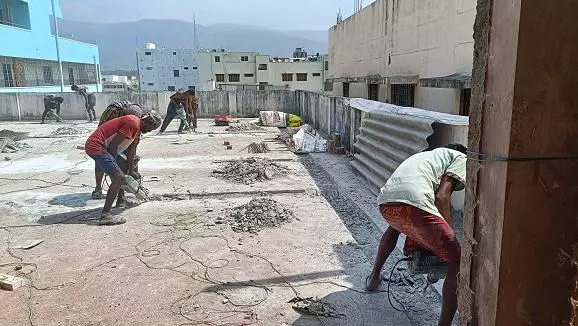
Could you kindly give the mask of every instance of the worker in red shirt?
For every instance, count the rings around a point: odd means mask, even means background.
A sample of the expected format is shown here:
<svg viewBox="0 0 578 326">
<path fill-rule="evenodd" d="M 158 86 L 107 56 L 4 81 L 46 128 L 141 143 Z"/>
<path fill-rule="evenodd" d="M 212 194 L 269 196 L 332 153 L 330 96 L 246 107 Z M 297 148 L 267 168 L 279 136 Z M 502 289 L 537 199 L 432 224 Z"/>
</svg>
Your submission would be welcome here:
<svg viewBox="0 0 578 326">
<path fill-rule="evenodd" d="M 109 121 L 99 126 L 93 134 L 88 139 L 85 146 L 85 151 L 91 158 L 95 160 L 97 170 L 102 170 L 110 177 L 112 182 L 107 193 L 105 204 L 99 222 L 100 225 L 113 225 L 122 224 L 126 222 L 124 218 L 111 215 L 112 204 L 118 195 L 125 176 L 122 169 L 118 166 L 118 154 L 128 150 L 133 146 L 142 133 L 148 133 L 158 128 L 162 122 L 162 118 L 158 113 L 151 111 L 140 118 L 136 116 L 132 115 L 123 116 Z M 134 178 L 139 179 L 140 175 L 133 175 Z"/>
</svg>

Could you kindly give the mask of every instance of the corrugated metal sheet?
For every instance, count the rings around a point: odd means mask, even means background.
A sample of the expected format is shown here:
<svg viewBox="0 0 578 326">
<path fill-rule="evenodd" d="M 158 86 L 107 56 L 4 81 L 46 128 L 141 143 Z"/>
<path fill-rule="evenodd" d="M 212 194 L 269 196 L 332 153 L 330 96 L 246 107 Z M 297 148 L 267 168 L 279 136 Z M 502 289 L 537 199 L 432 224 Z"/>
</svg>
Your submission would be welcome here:
<svg viewBox="0 0 578 326">
<path fill-rule="evenodd" d="M 468 124 L 468 118 L 454 115 L 419 109 L 401 107 L 389 104 L 359 99 L 351 99 L 350 105 L 363 112 L 361 127 L 354 143 L 355 158 L 350 165 L 368 181 L 373 192 L 377 193 L 394 171 L 405 159 L 430 147 L 428 139 L 434 132 L 433 123 L 463 126 Z"/>
</svg>

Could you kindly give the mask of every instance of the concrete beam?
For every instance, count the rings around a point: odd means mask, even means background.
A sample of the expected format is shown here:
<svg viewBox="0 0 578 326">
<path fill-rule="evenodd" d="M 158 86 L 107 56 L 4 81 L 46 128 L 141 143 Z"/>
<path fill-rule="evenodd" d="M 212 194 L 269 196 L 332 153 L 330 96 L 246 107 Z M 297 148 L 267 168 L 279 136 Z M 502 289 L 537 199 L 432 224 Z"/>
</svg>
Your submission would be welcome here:
<svg viewBox="0 0 578 326">
<path fill-rule="evenodd" d="M 577 324 L 578 234 L 578 159 L 512 161 L 489 161 L 479 162 L 469 159 L 465 226 L 465 241 L 463 246 L 460 297 L 460 325 L 573 325 Z M 562 0 L 553 3 L 536 0 L 493 1 L 479 0 L 474 36 L 476 41 L 473 77 L 472 114 L 470 118 L 470 150 L 506 157 L 566 157 L 578 155 L 578 98 L 575 93 L 578 88 L 578 22 L 573 18 L 578 10 L 578 1 Z"/>
</svg>

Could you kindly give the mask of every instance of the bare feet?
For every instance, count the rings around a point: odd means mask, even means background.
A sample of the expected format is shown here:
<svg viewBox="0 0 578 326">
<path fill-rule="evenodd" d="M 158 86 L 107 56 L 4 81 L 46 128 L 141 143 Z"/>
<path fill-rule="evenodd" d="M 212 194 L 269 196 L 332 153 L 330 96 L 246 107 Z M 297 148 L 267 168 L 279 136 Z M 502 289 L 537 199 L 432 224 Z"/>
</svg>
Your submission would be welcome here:
<svg viewBox="0 0 578 326">
<path fill-rule="evenodd" d="M 371 274 L 366 280 L 366 290 L 370 292 L 374 292 L 378 291 L 378 289 L 381 283 L 381 275 L 375 275 Z"/>
</svg>

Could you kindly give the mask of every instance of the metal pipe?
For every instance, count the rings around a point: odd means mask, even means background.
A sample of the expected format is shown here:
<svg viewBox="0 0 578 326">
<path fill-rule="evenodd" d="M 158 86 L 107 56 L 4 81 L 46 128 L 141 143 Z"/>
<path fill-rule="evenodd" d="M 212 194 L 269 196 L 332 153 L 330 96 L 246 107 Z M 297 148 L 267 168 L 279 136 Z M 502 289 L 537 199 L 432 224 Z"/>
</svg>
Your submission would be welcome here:
<svg viewBox="0 0 578 326">
<path fill-rule="evenodd" d="M 61 93 L 65 92 L 64 91 L 64 79 L 63 72 L 62 63 L 60 55 L 59 38 L 59 32 L 57 19 L 56 14 L 55 5 L 55 1 L 51 0 L 54 27 L 55 35 L 55 41 L 57 58 L 59 66 L 60 78 Z"/>
</svg>

